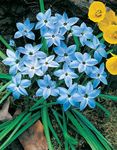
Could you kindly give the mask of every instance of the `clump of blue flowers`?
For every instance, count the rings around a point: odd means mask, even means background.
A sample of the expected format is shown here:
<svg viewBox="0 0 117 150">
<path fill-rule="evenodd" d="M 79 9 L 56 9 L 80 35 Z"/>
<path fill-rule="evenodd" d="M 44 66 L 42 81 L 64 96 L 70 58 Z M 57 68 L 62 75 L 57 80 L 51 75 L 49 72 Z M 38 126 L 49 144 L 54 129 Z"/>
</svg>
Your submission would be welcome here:
<svg viewBox="0 0 117 150">
<path fill-rule="evenodd" d="M 63 105 L 64 111 L 68 110 L 71 106 L 75 108 L 79 108 L 80 110 L 84 110 L 88 105 L 90 108 L 94 108 L 96 104 L 94 99 L 100 95 L 101 89 L 100 84 L 107 84 L 106 76 L 107 76 L 104 70 L 104 64 L 102 61 L 103 57 L 106 58 L 107 54 L 105 50 L 105 45 L 99 41 L 99 40 L 93 33 L 92 28 L 86 26 L 84 22 L 80 25 L 78 25 L 79 18 L 75 17 L 69 18 L 65 12 L 63 15 L 57 13 L 53 16 L 50 8 L 44 13 L 40 12 L 36 15 L 37 21 L 36 23 L 31 23 L 28 17 L 23 23 L 18 22 L 16 25 L 18 30 L 14 35 L 14 39 L 17 40 L 20 38 L 29 39 L 30 42 L 26 43 L 23 47 L 21 46 L 17 47 L 15 51 L 9 50 L 8 48 L 6 52 L 8 57 L 2 62 L 10 67 L 9 72 L 12 77 L 12 82 L 7 86 L 8 90 L 12 92 L 14 99 L 18 99 L 22 96 L 27 96 L 30 94 L 30 90 L 33 90 L 34 82 L 36 86 L 35 92 L 33 96 L 42 97 L 46 100 L 52 100 L 54 96 L 54 98 L 58 103 Z M 46 52 L 41 42 L 40 37 L 45 40 L 48 49 Z M 38 43 L 32 43 L 36 37 L 36 30 L 40 35 L 36 38 L 38 38 Z M 74 37 L 78 39 L 79 43 L 75 44 L 71 42 Z M 15 41 L 11 40 L 11 46 L 14 46 Z"/>
</svg>

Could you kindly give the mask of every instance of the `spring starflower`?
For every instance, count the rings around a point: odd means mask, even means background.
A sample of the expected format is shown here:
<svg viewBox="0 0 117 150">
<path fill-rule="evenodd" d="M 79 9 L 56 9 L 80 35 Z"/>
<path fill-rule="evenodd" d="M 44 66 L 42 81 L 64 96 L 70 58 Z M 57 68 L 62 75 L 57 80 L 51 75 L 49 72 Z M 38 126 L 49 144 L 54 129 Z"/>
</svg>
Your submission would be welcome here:
<svg viewBox="0 0 117 150">
<path fill-rule="evenodd" d="M 66 63 L 63 65 L 63 69 L 60 69 L 54 72 L 54 75 L 60 78 L 58 79 L 60 80 L 64 79 L 66 85 L 69 87 L 72 85 L 72 79 L 74 79 L 78 77 L 78 75 L 73 71 L 75 70 L 70 69 Z"/>
<path fill-rule="evenodd" d="M 55 60 L 54 62 L 55 55 L 50 55 L 50 56 L 40 60 L 39 63 L 41 67 L 43 72 L 45 73 L 48 69 L 49 68 L 54 68 L 59 67 L 59 65 Z"/>
<path fill-rule="evenodd" d="M 57 98 L 57 102 L 60 104 L 64 104 L 63 105 L 64 112 L 65 110 L 66 112 L 71 105 L 77 107 L 79 106 L 78 101 L 79 103 L 78 98 L 77 94 L 78 90 L 77 84 L 74 84 L 72 85 L 67 89 L 63 87 L 58 87 L 59 93 L 60 96 Z"/>
<path fill-rule="evenodd" d="M 22 79 L 22 77 L 20 73 L 16 74 L 18 75 L 12 77 L 12 83 L 8 85 L 7 89 L 12 92 L 13 96 L 15 99 L 19 99 L 21 95 L 27 96 L 28 94 L 26 90 L 24 89 L 30 86 L 31 85 L 31 81 L 27 79 Z"/>
<path fill-rule="evenodd" d="M 76 45 L 70 45 L 68 48 L 67 45 L 65 43 L 61 43 L 61 45 L 57 47 L 54 48 L 54 52 L 58 55 L 56 59 L 56 61 L 60 63 L 61 62 L 67 62 L 68 63 L 72 60 L 73 60 L 75 49 L 76 51 Z"/>
<path fill-rule="evenodd" d="M 94 99 L 100 94 L 100 90 L 98 89 L 94 89 L 92 83 L 90 82 L 88 82 L 86 86 L 78 85 L 78 98 L 80 102 L 80 110 L 84 110 L 85 109 L 87 105 L 91 108 L 94 108 L 96 104 L 95 105 L 95 100 Z"/>
<path fill-rule="evenodd" d="M 97 1 L 93 1 L 95 2 L 92 2 L 89 8 L 88 16 L 90 20 L 92 20 L 94 22 L 99 22 L 103 20 L 105 16 L 106 12 L 106 8 L 104 4 L 104 3 Z"/>
<path fill-rule="evenodd" d="M 104 63 L 102 63 L 99 68 L 95 67 L 92 68 L 91 72 L 89 72 L 89 77 L 93 78 L 94 79 L 93 84 L 94 87 L 96 88 L 100 83 L 101 82 L 106 85 L 107 85 L 107 78 L 106 80 L 107 75 L 105 71 L 104 70 Z"/>
<path fill-rule="evenodd" d="M 36 17 L 38 21 L 35 27 L 35 29 L 40 29 L 45 28 L 43 29 L 48 28 L 53 28 L 54 24 L 52 24 L 56 22 L 56 18 L 51 16 L 51 9 L 48 9 L 45 13 L 39 12 L 36 16 Z"/>
<path fill-rule="evenodd" d="M 16 39 L 21 37 L 24 36 L 25 38 L 25 36 L 30 39 L 35 40 L 35 35 L 31 30 L 33 29 L 34 25 L 34 23 L 30 23 L 30 21 L 28 17 L 24 22 L 25 23 L 20 23 L 20 22 L 16 24 L 18 31 L 15 33 L 14 38 L 16 38 Z"/>
<path fill-rule="evenodd" d="M 3 60 L 3 63 L 6 65 L 10 66 L 10 68 L 9 72 L 11 75 L 15 75 L 19 70 L 22 65 L 23 65 L 20 57 L 20 53 L 18 51 L 14 52 L 8 49 L 7 50 L 6 52 L 8 57 Z"/>
<path fill-rule="evenodd" d="M 43 76 L 45 77 L 42 79 L 40 79 L 37 81 L 39 88 L 36 93 L 36 96 L 43 96 L 44 98 L 45 99 L 46 99 L 50 96 L 57 96 L 58 94 L 58 89 L 56 87 L 56 82 L 51 80 L 50 74 L 49 76 L 48 74 Z"/>
<path fill-rule="evenodd" d="M 78 70 L 80 73 L 83 72 L 87 72 L 88 69 L 93 66 L 97 64 L 98 62 L 96 59 L 92 58 L 91 57 L 88 53 L 81 54 L 80 52 L 76 52 L 75 55 L 77 60 L 75 60 L 70 63 L 70 67 L 73 68 L 78 68 Z"/>
</svg>

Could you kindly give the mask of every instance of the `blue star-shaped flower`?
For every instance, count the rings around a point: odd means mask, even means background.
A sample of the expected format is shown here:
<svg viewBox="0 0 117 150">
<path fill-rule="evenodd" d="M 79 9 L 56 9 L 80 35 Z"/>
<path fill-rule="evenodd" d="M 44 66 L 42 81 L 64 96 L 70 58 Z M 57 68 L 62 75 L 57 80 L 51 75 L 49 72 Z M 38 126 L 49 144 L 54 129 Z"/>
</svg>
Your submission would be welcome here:
<svg viewBox="0 0 117 150">
<path fill-rule="evenodd" d="M 88 73 L 89 77 L 93 78 L 94 79 L 93 84 L 94 87 L 97 87 L 100 83 L 101 81 L 102 83 L 107 85 L 107 78 L 106 80 L 107 75 L 105 71 L 104 70 L 104 63 L 102 63 L 99 68 L 95 67 L 93 67 L 91 71 Z"/>
<path fill-rule="evenodd" d="M 26 44 L 25 47 L 18 47 L 17 50 L 18 51 L 23 54 L 25 54 L 23 58 L 25 61 L 31 59 L 37 59 L 37 58 L 41 59 L 46 57 L 46 54 L 44 52 L 40 51 L 39 51 L 42 46 L 42 44 L 39 44 L 34 46 L 31 44 Z"/>
<path fill-rule="evenodd" d="M 60 69 L 54 72 L 54 75 L 60 78 L 58 79 L 60 80 L 64 79 L 66 85 L 69 87 L 72 85 L 72 79 L 78 78 L 78 76 L 73 70 L 69 68 L 67 64 L 66 63 L 63 65 L 63 69 Z"/>
<path fill-rule="evenodd" d="M 64 111 L 68 110 L 68 109 L 71 105 L 77 107 L 79 106 L 78 95 L 77 94 L 78 90 L 77 87 L 78 89 L 77 84 L 75 84 L 71 85 L 68 89 L 62 87 L 58 87 L 59 91 L 59 95 L 61 95 L 57 98 L 57 102 L 60 104 L 63 104 L 63 107 Z"/>
<path fill-rule="evenodd" d="M 102 43 L 100 43 L 99 39 L 95 36 L 94 36 L 89 40 L 84 43 L 89 47 L 95 50 L 94 54 L 94 58 L 98 60 L 99 63 L 102 59 L 104 56 L 106 59 L 107 55 L 107 52 L 106 54 L 105 48 L 106 46 Z"/>
<path fill-rule="evenodd" d="M 39 63 L 41 67 L 43 72 L 45 73 L 48 69 L 49 68 L 54 68 L 59 67 L 59 64 L 55 61 L 53 61 L 55 57 L 55 55 L 50 55 L 50 56 L 40 60 Z"/>
<path fill-rule="evenodd" d="M 44 75 L 43 81 L 42 79 L 40 79 L 37 81 L 38 83 L 39 88 L 36 93 L 36 96 L 43 96 L 45 100 L 46 99 L 51 95 L 52 96 L 57 96 L 58 94 L 58 89 L 56 89 L 56 82 L 51 80 L 51 79 L 50 75 L 46 74 L 48 75 Z"/>
<path fill-rule="evenodd" d="M 78 22 L 79 18 L 76 17 L 68 18 L 67 14 L 64 12 L 63 15 L 57 14 L 54 15 L 57 17 L 58 22 L 57 22 L 59 26 L 65 34 L 66 31 L 69 31 L 74 24 Z"/>
<path fill-rule="evenodd" d="M 91 58 L 91 56 L 87 53 L 81 54 L 83 53 L 77 52 L 75 54 L 77 60 L 75 60 L 70 63 L 70 67 L 73 68 L 78 68 L 78 70 L 80 73 L 82 72 L 86 72 L 89 70 L 87 69 L 91 69 L 89 68 L 97 64 L 99 62 L 95 59 Z"/>
<path fill-rule="evenodd" d="M 46 31 L 46 30 L 43 31 L 43 35 L 42 35 L 46 40 L 48 48 L 49 47 L 53 45 L 53 44 L 57 46 L 60 46 L 61 42 L 61 41 L 65 39 L 62 33 L 59 32 L 59 28 L 57 27 L 53 28 L 55 29 L 50 29 Z"/>
<path fill-rule="evenodd" d="M 71 28 L 72 34 L 79 37 L 80 41 L 83 46 L 86 45 L 87 40 L 91 39 L 93 35 L 92 32 L 93 32 L 92 28 L 88 27 L 87 27 L 85 23 L 82 23 L 79 28 L 79 26 L 74 26 Z"/>
<path fill-rule="evenodd" d="M 19 72 L 16 76 L 12 77 L 12 83 L 8 85 L 7 89 L 12 92 L 13 96 L 15 99 L 19 99 L 21 95 L 27 96 L 28 94 L 26 90 L 24 89 L 30 86 L 31 85 L 31 81 L 26 79 L 21 79 L 21 75 Z"/>
<path fill-rule="evenodd" d="M 25 74 L 29 75 L 30 78 L 34 77 L 34 75 L 41 76 L 43 76 L 44 73 L 43 72 L 41 69 L 41 67 L 37 59 L 35 59 L 31 60 L 32 61 L 28 60 L 24 61 L 24 65 L 26 65 L 22 68 L 20 69 L 22 70 L 20 70 L 22 74 L 27 75 Z"/>
<path fill-rule="evenodd" d="M 56 23 L 56 17 L 52 17 L 51 14 L 51 9 L 48 9 L 45 13 L 39 12 L 41 13 L 38 13 L 36 17 L 38 21 L 35 27 L 35 29 L 40 29 L 44 28 L 44 29 L 48 28 L 52 29 L 54 27 L 54 23 Z"/>
<path fill-rule="evenodd" d="M 22 61 L 20 57 L 20 53 L 16 51 L 17 52 L 10 51 L 12 50 L 7 49 L 6 54 L 7 52 L 8 57 L 3 60 L 3 63 L 6 65 L 10 66 L 9 74 L 10 73 L 12 75 L 14 75 L 19 71 L 20 67 L 24 66 L 23 65 Z"/>
<path fill-rule="evenodd" d="M 68 62 L 66 63 L 72 62 L 70 61 L 74 59 L 74 53 L 76 49 L 76 45 L 72 45 L 68 47 L 67 46 L 66 44 L 62 42 L 60 46 L 54 48 L 54 52 L 58 55 L 56 59 L 57 62 Z"/>
<path fill-rule="evenodd" d="M 16 39 L 21 37 L 24 36 L 25 36 L 30 39 L 35 40 L 35 34 L 31 31 L 33 28 L 34 27 L 34 23 L 30 23 L 30 21 L 28 17 L 24 22 L 24 24 L 19 22 L 19 23 L 16 24 L 18 31 L 15 33 L 14 38 L 16 38 Z"/>
<path fill-rule="evenodd" d="M 87 105 L 92 108 L 96 107 L 95 106 L 95 102 L 94 99 L 100 94 L 100 90 L 98 89 L 94 89 L 92 83 L 90 82 L 88 82 L 86 86 L 78 85 L 78 96 L 77 96 L 80 102 L 80 110 L 84 110 L 85 109 Z"/>
</svg>

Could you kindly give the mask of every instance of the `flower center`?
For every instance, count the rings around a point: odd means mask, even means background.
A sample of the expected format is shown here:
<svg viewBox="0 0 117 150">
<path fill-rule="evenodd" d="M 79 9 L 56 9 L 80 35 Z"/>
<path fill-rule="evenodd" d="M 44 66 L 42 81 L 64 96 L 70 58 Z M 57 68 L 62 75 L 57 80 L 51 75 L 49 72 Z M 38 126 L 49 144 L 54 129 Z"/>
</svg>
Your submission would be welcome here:
<svg viewBox="0 0 117 150">
<path fill-rule="evenodd" d="M 29 52 L 29 55 L 33 55 L 33 53 L 31 52 Z"/>
<path fill-rule="evenodd" d="M 68 56 L 66 52 L 64 55 L 65 57 Z"/>
<path fill-rule="evenodd" d="M 97 77 L 100 77 L 100 74 L 98 72 Z"/>
<path fill-rule="evenodd" d="M 85 94 L 84 97 L 87 98 L 88 98 L 88 94 Z"/>
<path fill-rule="evenodd" d="M 114 22 L 113 20 L 112 25 L 117 25 L 117 22 Z"/>
<path fill-rule="evenodd" d="M 117 31 L 114 32 L 112 37 L 115 39 L 117 39 Z"/>
<path fill-rule="evenodd" d="M 84 65 L 87 63 L 83 62 L 81 63 Z"/>
<path fill-rule="evenodd" d="M 52 35 L 52 38 L 56 37 L 54 36 L 56 35 Z"/>
<path fill-rule="evenodd" d="M 65 76 L 68 76 L 68 73 L 65 73 Z"/>
<path fill-rule="evenodd" d="M 35 66 L 31 67 L 32 70 L 36 69 L 33 67 Z"/>
<path fill-rule="evenodd" d="M 48 62 L 45 62 L 46 65 L 48 65 Z"/>
<path fill-rule="evenodd" d="M 96 17 L 101 17 L 102 15 L 102 11 L 101 10 L 97 10 L 95 14 Z"/>
<path fill-rule="evenodd" d="M 16 61 L 16 64 L 20 63 L 19 62 L 18 58 Z"/>
<path fill-rule="evenodd" d="M 65 26 L 68 24 L 65 22 L 64 25 Z"/>
<path fill-rule="evenodd" d="M 47 23 L 47 20 L 44 20 L 45 23 Z"/>
</svg>

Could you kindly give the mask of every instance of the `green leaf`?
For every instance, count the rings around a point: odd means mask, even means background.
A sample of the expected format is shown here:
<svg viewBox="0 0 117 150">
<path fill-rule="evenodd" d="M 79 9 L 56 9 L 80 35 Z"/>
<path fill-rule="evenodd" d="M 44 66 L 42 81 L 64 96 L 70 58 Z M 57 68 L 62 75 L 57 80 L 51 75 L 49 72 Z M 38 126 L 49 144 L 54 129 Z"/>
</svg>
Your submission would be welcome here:
<svg viewBox="0 0 117 150">
<path fill-rule="evenodd" d="M 6 74 L 4 74 L 0 73 L 0 79 L 2 79 L 11 80 L 12 78 L 10 75 Z"/>
<path fill-rule="evenodd" d="M 74 138 L 68 134 L 67 130 L 65 130 L 64 125 L 62 125 L 61 121 L 60 121 L 58 113 L 54 110 L 52 109 L 53 114 L 55 117 L 61 129 L 65 140 L 67 140 L 67 142 L 72 144 L 77 145 L 78 143 L 78 141 Z"/>
<path fill-rule="evenodd" d="M 0 92 L 4 91 L 11 82 L 10 80 L 9 82 L 8 82 L 0 88 Z"/>
<path fill-rule="evenodd" d="M 100 94 L 99 97 L 103 99 L 107 99 L 106 100 L 108 99 L 113 101 L 117 101 L 117 96 L 108 95 L 104 94 Z"/>
<path fill-rule="evenodd" d="M 41 113 L 43 125 L 44 126 L 44 130 L 47 141 L 49 150 L 54 150 L 53 147 L 52 143 L 51 142 L 49 129 L 48 122 L 48 116 L 47 118 L 48 114 L 48 110 L 46 106 L 45 105 L 42 109 L 42 115 Z M 44 101 L 44 104 L 46 104 L 46 101 Z"/>
<path fill-rule="evenodd" d="M 1 132 L 0 133 L 0 142 L 11 130 L 15 129 L 16 125 L 20 122 L 25 115 L 27 113 L 23 112 L 25 113 L 22 113 L 13 120 L 11 121 L 10 122 L 6 128 Z"/>
<path fill-rule="evenodd" d="M 109 150 L 111 149 L 109 148 L 112 147 L 111 145 L 104 137 L 95 127 L 86 117 L 76 110 L 73 110 L 73 113 L 74 111 L 79 118 L 90 130 L 94 132 L 94 133 L 98 138 L 103 145 L 108 148 L 110 149 L 106 149 Z"/>
<path fill-rule="evenodd" d="M 2 104 L 5 100 L 11 93 L 12 92 L 7 92 L 2 98 L 0 101 L 0 104 Z"/>
<path fill-rule="evenodd" d="M 97 141 L 95 137 L 90 131 L 90 129 L 89 131 L 86 127 L 86 129 L 80 125 L 80 124 L 75 118 L 68 110 L 67 113 L 66 111 L 67 116 L 73 125 L 74 125 L 77 130 L 76 131 L 82 136 L 83 136 L 92 149 L 93 150 L 101 150 L 102 148 L 98 141 L 98 139 Z"/>
<path fill-rule="evenodd" d="M 99 103 L 97 101 L 96 104 L 102 111 L 104 111 L 108 118 L 110 116 L 110 112 L 104 107 Z"/>
<path fill-rule="evenodd" d="M 2 36 L 1 34 L 0 36 L 0 40 L 6 47 L 6 48 L 11 50 L 14 51 L 12 48 Z"/>
<path fill-rule="evenodd" d="M 10 144 L 10 141 L 14 135 L 18 130 L 24 123 L 25 122 L 28 120 L 31 114 L 32 113 L 27 113 L 29 114 L 26 114 L 16 127 L 14 129 L 10 135 L 0 147 L 0 149 L 4 149 L 8 144 L 9 142 Z"/>
<path fill-rule="evenodd" d="M 76 50 L 79 50 L 80 46 L 80 42 L 78 38 L 79 37 L 73 36 L 73 38 L 75 42 L 76 46 Z"/>
<path fill-rule="evenodd" d="M 55 138 L 59 145 L 61 145 L 60 139 L 59 139 L 57 134 L 53 127 L 49 117 L 49 114 L 48 117 L 48 125 L 50 129 L 50 130 Z"/>
<path fill-rule="evenodd" d="M 36 112 L 38 113 L 34 113 L 27 121 L 25 119 L 26 124 L 25 125 L 20 128 L 22 129 L 19 129 L 9 141 L 4 147 L 5 148 L 10 144 L 19 136 L 25 131 L 32 125 L 40 118 L 40 112 Z"/>
<path fill-rule="evenodd" d="M 7 57 L 6 56 L 1 50 L 0 52 L 0 56 L 3 60 Z"/>
<path fill-rule="evenodd" d="M 37 101 L 30 109 L 29 111 L 34 111 L 36 107 L 37 108 L 39 105 L 40 107 L 40 103 L 41 105 L 45 100 L 43 97 L 38 100 Z"/>
</svg>

